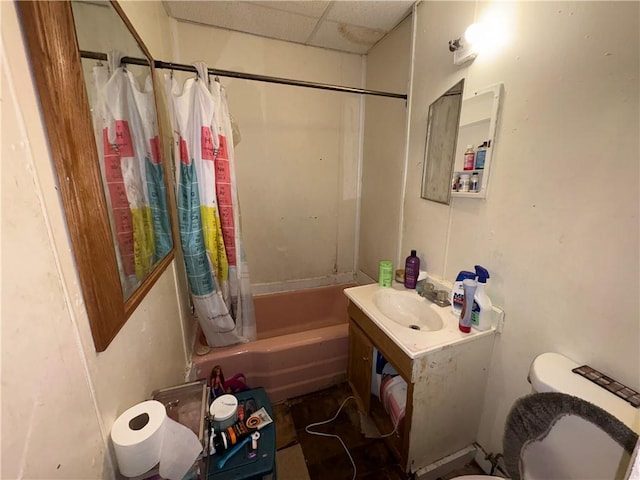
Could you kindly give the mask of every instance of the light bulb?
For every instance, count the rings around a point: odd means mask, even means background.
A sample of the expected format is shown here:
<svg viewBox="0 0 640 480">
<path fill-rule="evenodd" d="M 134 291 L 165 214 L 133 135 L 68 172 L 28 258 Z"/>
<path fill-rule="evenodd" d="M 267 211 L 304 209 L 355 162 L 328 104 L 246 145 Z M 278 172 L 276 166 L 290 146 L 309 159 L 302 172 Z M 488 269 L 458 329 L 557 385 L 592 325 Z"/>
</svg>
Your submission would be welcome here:
<svg viewBox="0 0 640 480">
<path fill-rule="evenodd" d="M 482 34 L 482 30 L 481 26 L 477 23 L 473 23 L 465 30 L 464 37 L 468 45 L 473 45 L 478 43 L 481 39 Z"/>
</svg>

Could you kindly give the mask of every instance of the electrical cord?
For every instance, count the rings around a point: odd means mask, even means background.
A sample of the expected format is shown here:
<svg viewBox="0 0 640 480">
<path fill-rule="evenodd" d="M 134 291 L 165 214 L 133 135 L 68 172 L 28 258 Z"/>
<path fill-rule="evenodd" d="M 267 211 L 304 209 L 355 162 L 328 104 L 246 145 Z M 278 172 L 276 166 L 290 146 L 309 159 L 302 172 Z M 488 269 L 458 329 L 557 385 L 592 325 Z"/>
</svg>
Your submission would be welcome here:
<svg viewBox="0 0 640 480">
<path fill-rule="evenodd" d="M 336 438 L 339 440 L 343 448 L 347 454 L 354 470 L 352 480 L 355 480 L 357 471 L 355 463 L 348 449 L 339 435 L 310 430 L 310 427 L 313 427 L 328 424 L 336 419 L 346 403 L 350 400 L 356 398 L 353 396 L 348 396 L 342 403 L 334 416 L 330 419 L 324 421 L 312 423 L 305 427 L 305 431 L 310 434 L 320 436 Z M 394 428 L 392 432 L 380 436 L 375 438 L 383 438 L 388 437 L 396 433 L 399 421 L 394 424 Z"/>
</svg>

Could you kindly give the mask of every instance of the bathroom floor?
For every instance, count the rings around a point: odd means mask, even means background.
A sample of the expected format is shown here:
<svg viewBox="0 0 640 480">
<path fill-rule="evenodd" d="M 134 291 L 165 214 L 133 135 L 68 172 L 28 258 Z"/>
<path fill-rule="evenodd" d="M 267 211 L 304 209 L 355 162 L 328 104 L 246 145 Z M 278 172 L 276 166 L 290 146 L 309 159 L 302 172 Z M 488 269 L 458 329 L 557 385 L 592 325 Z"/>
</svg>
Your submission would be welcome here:
<svg viewBox="0 0 640 480">
<path fill-rule="evenodd" d="M 306 432 L 305 427 L 310 424 L 331 419 L 351 393 L 350 387 L 346 382 L 335 386 L 303 396 L 291 399 L 273 406 L 275 416 L 277 449 L 282 450 L 295 445 L 300 445 L 311 480 L 349 480 L 353 478 L 353 466 L 338 439 L 313 435 Z M 405 480 L 407 477 L 382 439 L 366 438 L 361 432 L 360 419 L 354 399 L 352 399 L 347 401 L 337 418 L 328 424 L 311 427 L 312 430 L 339 435 L 351 454 L 357 470 L 356 478 L 363 480 Z M 442 480 L 465 474 L 482 474 L 478 466 L 473 463 L 464 468 L 443 476 Z M 277 476 L 296 478 L 280 471 Z"/>
</svg>

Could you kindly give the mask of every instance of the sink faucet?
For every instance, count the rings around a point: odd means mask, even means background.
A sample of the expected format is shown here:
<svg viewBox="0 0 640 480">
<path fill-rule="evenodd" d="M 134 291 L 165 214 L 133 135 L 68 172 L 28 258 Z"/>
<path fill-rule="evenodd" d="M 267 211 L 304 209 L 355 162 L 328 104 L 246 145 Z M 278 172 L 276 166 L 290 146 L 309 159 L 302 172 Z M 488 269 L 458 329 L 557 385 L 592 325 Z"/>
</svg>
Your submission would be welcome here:
<svg viewBox="0 0 640 480">
<path fill-rule="evenodd" d="M 416 290 L 420 296 L 425 298 L 441 307 L 446 307 L 451 305 L 447 298 L 448 296 L 448 292 L 442 289 L 440 290 L 436 290 L 434 284 L 426 281 L 426 279 L 418 282 L 416 286 Z"/>
</svg>

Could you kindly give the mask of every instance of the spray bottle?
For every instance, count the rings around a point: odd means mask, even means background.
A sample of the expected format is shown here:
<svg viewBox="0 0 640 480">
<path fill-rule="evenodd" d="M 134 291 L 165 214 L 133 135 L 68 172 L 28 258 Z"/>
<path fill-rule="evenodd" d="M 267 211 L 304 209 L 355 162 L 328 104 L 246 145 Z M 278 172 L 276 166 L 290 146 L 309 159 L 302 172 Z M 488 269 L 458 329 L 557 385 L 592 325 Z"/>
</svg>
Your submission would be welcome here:
<svg viewBox="0 0 640 480">
<path fill-rule="evenodd" d="M 490 278 L 489 273 L 483 266 L 476 265 L 475 268 L 477 279 L 477 288 L 475 292 L 471 318 L 472 320 L 472 326 L 476 329 L 482 331 L 487 330 L 491 327 L 492 303 L 485 290 L 487 279 Z"/>
</svg>

